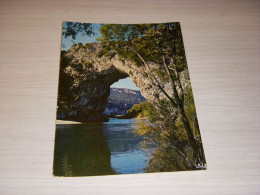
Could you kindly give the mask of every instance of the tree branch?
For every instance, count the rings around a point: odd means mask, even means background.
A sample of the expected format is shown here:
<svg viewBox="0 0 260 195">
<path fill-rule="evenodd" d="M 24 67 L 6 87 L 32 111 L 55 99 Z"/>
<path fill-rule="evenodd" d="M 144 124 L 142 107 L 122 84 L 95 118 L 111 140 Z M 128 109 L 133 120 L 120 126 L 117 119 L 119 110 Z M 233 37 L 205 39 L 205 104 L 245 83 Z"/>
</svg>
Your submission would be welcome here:
<svg viewBox="0 0 260 195">
<path fill-rule="evenodd" d="M 157 84 L 156 85 L 163 93 L 167 98 L 174 106 L 175 107 L 177 107 L 177 105 L 174 101 L 167 93 L 160 84 L 158 80 L 151 70 L 149 66 L 146 62 L 138 52 L 135 53 L 138 55 L 138 56 L 142 61 L 147 68 L 149 72 L 152 76 L 153 77 Z"/>
</svg>

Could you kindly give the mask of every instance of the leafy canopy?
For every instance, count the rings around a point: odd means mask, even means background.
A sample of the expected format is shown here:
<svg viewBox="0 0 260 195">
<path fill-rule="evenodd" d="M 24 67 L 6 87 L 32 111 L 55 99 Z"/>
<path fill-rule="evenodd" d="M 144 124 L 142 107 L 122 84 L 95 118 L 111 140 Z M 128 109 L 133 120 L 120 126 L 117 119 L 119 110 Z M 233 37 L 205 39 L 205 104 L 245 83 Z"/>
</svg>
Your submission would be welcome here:
<svg viewBox="0 0 260 195">
<path fill-rule="evenodd" d="M 93 28 L 92 24 L 88 23 L 84 23 L 70 22 L 64 22 L 63 25 L 63 30 L 62 35 L 66 36 L 64 37 L 66 38 L 70 36 L 71 36 L 73 40 L 75 40 L 77 35 L 79 34 L 84 35 L 90 36 L 95 34 L 93 30 Z"/>
<path fill-rule="evenodd" d="M 180 29 L 179 23 L 164 23 L 162 24 L 105 24 L 101 26 L 100 31 L 103 37 L 99 39 L 103 47 L 102 54 L 108 56 L 114 56 L 115 52 L 122 60 L 129 60 L 134 62 L 138 66 L 142 66 L 143 62 L 140 56 L 146 61 L 151 62 L 158 64 L 162 64 L 162 58 L 163 54 L 166 58 L 172 58 L 176 56 L 179 65 L 184 65 L 185 57 L 182 39 L 179 41 Z M 141 56 L 136 55 L 138 54 Z"/>
</svg>

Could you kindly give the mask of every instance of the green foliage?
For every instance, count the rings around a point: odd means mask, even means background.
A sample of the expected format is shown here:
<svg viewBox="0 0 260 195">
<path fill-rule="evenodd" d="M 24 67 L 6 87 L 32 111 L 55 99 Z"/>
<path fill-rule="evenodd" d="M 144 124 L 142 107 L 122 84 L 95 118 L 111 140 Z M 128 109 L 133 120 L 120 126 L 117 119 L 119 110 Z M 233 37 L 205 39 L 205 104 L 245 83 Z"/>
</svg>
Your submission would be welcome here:
<svg viewBox="0 0 260 195">
<path fill-rule="evenodd" d="M 145 117 L 145 120 L 140 120 L 137 122 L 137 126 L 134 132 L 136 135 L 144 137 L 145 140 L 142 144 L 143 148 L 151 152 L 151 157 L 148 166 L 145 170 L 147 172 L 170 171 L 184 170 L 188 170 L 195 169 L 195 164 L 193 161 L 193 154 L 191 146 L 187 135 L 185 129 L 182 118 L 175 109 L 171 105 L 169 101 L 162 100 L 156 105 L 156 109 L 152 104 L 146 104 L 150 106 L 143 107 L 141 114 L 139 112 L 139 116 Z M 194 117 L 194 112 L 191 112 L 189 116 Z M 192 95 L 191 97 L 186 97 L 190 100 L 193 99 Z M 186 103 L 189 105 L 190 101 Z M 188 118 L 192 120 L 194 118 Z M 192 104 L 190 107 L 192 108 Z"/>
<path fill-rule="evenodd" d="M 126 116 L 125 114 L 124 118 L 129 118 L 140 117 L 138 118 L 145 117 L 147 115 L 151 115 L 152 113 L 156 111 L 156 110 L 152 104 L 150 104 L 150 103 L 146 101 L 147 102 L 142 102 L 138 104 L 133 105 L 133 107 L 127 111 Z"/>
<path fill-rule="evenodd" d="M 86 48 L 88 48 L 92 45 L 90 43 L 86 43 L 84 46 Z"/>
<path fill-rule="evenodd" d="M 121 61 L 127 60 L 132 61 L 137 66 L 144 66 L 143 60 L 149 63 L 154 63 L 158 65 L 158 66 L 154 72 L 154 74 L 160 78 L 164 79 L 168 79 L 165 72 L 163 70 L 163 56 L 167 57 L 167 62 L 169 66 L 176 66 L 177 69 L 181 71 L 186 67 L 186 61 L 179 23 L 165 23 L 163 24 L 138 24 L 134 25 L 126 24 L 112 24 L 102 25 L 100 29 L 102 36 L 99 40 L 101 42 L 103 49 L 98 56 L 104 56 L 102 55 L 114 57 L 116 53 Z M 152 75 L 146 74 L 147 78 Z M 174 62 L 175 64 L 171 64 Z"/>
<path fill-rule="evenodd" d="M 84 66 L 88 68 L 92 66 L 93 64 L 93 62 L 86 62 L 85 61 Z"/>
<path fill-rule="evenodd" d="M 156 75 L 162 79 L 162 81 L 166 82 L 169 81 L 169 78 L 167 74 L 163 69 L 159 68 L 154 68 L 153 71 Z"/>
<path fill-rule="evenodd" d="M 89 36 L 94 35 L 93 28 L 92 24 L 88 23 L 84 23 L 70 22 L 64 22 L 63 25 L 63 30 L 62 34 L 66 37 L 67 37 L 71 36 L 75 41 L 76 36 L 79 34 L 83 35 L 85 34 Z"/>
<path fill-rule="evenodd" d="M 193 131 L 194 137 L 195 135 L 198 139 L 200 137 L 200 133 L 198 127 L 197 117 L 195 105 L 193 96 L 192 89 L 190 88 L 187 89 L 187 94 L 185 94 L 184 99 L 184 107 L 185 113 L 189 121 L 191 127 Z"/>
<path fill-rule="evenodd" d="M 166 172 L 173 171 L 188 170 L 189 168 L 184 165 L 182 158 L 179 158 L 179 154 L 173 148 L 169 147 L 164 147 L 166 148 L 161 147 L 152 154 L 151 159 L 149 162 L 149 165 L 146 169 L 145 167 L 145 171 L 149 173 L 154 172 Z"/>
<path fill-rule="evenodd" d="M 99 58 L 103 56 L 106 52 L 103 50 L 102 50 L 98 52 L 97 57 L 99 57 Z"/>
<path fill-rule="evenodd" d="M 79 42 L 78 47 L 77 46 L 74 50 L 74 52 L 78 52 L 81 48 L 82 49 L 86 47 L 80 43 Z"/>
<path fill-rule="evenodd" d="M 144 72 L 143 75 L 146 79 L 149 75 L 147 74 L 149 73 Z"/>
</svg>

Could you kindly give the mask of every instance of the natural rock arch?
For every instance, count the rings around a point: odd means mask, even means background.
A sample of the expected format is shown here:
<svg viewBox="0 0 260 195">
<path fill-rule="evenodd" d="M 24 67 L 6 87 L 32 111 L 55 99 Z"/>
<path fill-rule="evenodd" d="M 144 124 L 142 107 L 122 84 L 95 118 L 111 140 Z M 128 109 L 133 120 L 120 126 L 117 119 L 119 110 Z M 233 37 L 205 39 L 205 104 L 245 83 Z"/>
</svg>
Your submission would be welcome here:
<svg viewBox="0 0 260 195">
<path fill-rule="evenodd" d="M 145 78 L 145 67 L 136 67 L 130 62 L 119 60 L 116 56 L 112 58 L 103 56 L 101 57 L 98 56 L 101 49 L 100 45 L 96 43 L 87 44 L 84 46 L 80 43 L 72 46 L 62 57 L 68 58 L 66 66 L 60 66 L 65 68 L 60 70 L 69 77 L 72 81 L 70 86 L 70 90 L 73 96 L 73 102 L 68 103 L 67 110 L 62 109 L 58 107 L 57 116 L 58 119 L 72 120 L 85 122 L 92 121 L 105 121 L 106 119 L 102 113 L 104 112 L 108 98 L 110 94 L 110 86 L 114 83 L 121 79 L 129 77 L 136 85 L 140 90 L 141 94 L 150 102 L 154 102 L 157 97 L 164 98 L 164 96 L 157 87 L 153 86 L 150 81 Z M 161 82 L 163 87 L 167 93 L 171 94 L 170 83 L 166 81 Z M 62 85 L 61 80 L 59 85 Z"/>
</svg>

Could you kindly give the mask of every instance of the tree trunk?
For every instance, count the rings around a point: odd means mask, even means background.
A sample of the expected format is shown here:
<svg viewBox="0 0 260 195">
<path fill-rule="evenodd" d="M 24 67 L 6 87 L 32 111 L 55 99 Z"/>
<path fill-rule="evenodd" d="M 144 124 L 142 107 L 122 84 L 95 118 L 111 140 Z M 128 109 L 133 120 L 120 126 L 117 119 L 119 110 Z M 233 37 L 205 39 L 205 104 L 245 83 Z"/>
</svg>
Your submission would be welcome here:
<svg viewBox="0 0 260 195">
<path fill-rule="evenodd" d="M 149 66 L 143 58 L 136 51 L 136 53 L 140 59 L 141 59 L 151 75 L 153 77 L 157 84 L 157 86 L 171 103 L 175 107 L 176 107 L 178 111 L 182 118 L 183 123 L 193 152 L 193 160 L 197 165 L 203 163 L 205 158 L 204 157 L 203 149 L 201 148 L 201 144 L 196 142 L 198 142 L 193 134 L 189 121 L 185 113 L 184 108 L 184 97 L 180 100 L 176 86 L 174 82 L 173 75 L 172 75 L 166 62 L 165 56 L 163 56 L 163 62 L 165 70 L 167 73 L 171 81 L 174 96 L 175 102 L 167 93 L 162 87 L 156 77 L 151 70 Z M 178 71 L 176 69 L 175 72 L 175 78 L 177 78 L 181 86 L 181 84 L 180 79 L 179 81 L 179 76 L 176 72 Z M 182 92 L 182 94 L 184 94 L 183 90 Z"/>
<path fill-rule="evenodd" d="M 198 165 L 199 163 L 201 164 L 203 163 L 205 158 L 204 155 L 201 142 L 196 139 L 195 135 L 193 135 L 192 129 L 190 125 L 189 121 L 185 113 L 184 108 L 184 97 L 183 97 L 180 99 L 177 91 L 175 81 L 174 83 L 174 78 L 172 74 L 169 69 L 168 65 L 166 62 L 166 58 L 164 54 L 162 52 L 163 56 L 163 63 L 165 70 L 170 78 L 170 79 L 172 86 L 174 96 L 175 102 L 176 100 L 177 108 L 179 113 L 182 117 L 182 119 L 187 135 L 193 151 L 193 159 Z M 182 96 L 184 95 L 184 92 L 182 87 L 181 84 L 179 75 L 176 69 L 175 62 L 174 63 L 174 74 L 176 74 L 175 77 L 180 85 Z"/>
</svg>

